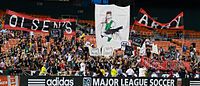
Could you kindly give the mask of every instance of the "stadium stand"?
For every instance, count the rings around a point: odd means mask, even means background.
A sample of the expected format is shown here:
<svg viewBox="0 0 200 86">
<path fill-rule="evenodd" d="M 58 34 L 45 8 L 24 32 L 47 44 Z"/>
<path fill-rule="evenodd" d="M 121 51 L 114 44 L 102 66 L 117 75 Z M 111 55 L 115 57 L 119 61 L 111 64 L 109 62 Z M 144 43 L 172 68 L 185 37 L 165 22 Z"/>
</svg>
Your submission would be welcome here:
<svg viewBox="0 0 200 86">
<path fill-rule="evenodd" d="M 120 69 L 117 65 L 124 67 L 123 72 L 125 73 L 128 68 L 133 66 L 133 68 L 143 68 L 144 65 L 147 69 L 147 70 L 152 72 L 159 71 L 163 73 L 169 73 L 169 71 L 173 71 L 169 68 L 174 68 L 173 72 L 176 73 L 177 71 L 182 72 L 182 69 L 188 72 L 193 72 L 196 65 L 192 65 L 196 60 L 196 56 L 198 56 L 200 52 L 200 44 L 199 46 L 200 41 L 198 38 L 200 37 L 199 32 L 194 31 L 190 30 L 175 30 L 157 29 L 153 29 L 134 25 L 136 26 L 129 29 L 135 33 L 132 34 L 139 34 L 139 37 L 149 39 L 151 43 L 157 45 L 159 52 L 157 56 L 152 55 L 150 59 L 148 56 L 139 56 L 140 50 L 134 45 L 132 45 L 134 55 L 130 56 L 125 55 L 123 50 L 115 50 L 113 55 L 119 58 L 106 58 L 102 57 L 101 59 L 93 57 L 88 55 L 89 53 L 85 48 L 85 44 L 90 41 L 91 46 L 96 47 L 96 38 L 94 34 L 90 34 L 90 30 L 95 28 L 95 24 L 93 20 L 78 20 L 78 25 L 76 28 L 77 33 L 81 33 L 74 36 L 65 35 L 64 38 L 60 41 L 54 39 L 50 39 L 48 43 L 46 37 L 49 36 L 49 33 L 34 32 L 34 36 L 32 38 L 29 32 L 21 31 L 6 30 L 15 36 L 8 36 L 9 40 L 5 39 L 8 34 L 4 34 L 3 39 L 4 37 L 4 43 L 1 48 L 2 53 L 3 52 L 1 57 L 9 59 L 5 56 L 8 54 L 13 57 L 14 56 L 20 57 L 24 53 L 25 57 L 30 57 L 30 61 L 37 64 L 34 65 L 29 62 L 26 62 L 25 58 L 24 60 L 26 64 L 21 65 L 25 67 L 23 70 L 18 67 L 20 66 L 15 65 L 17 73 L 9 70 L 8 74 L 18 75 L 23 74 L 33 75 L 37 74 L 42 71 L 43 63 L 48 61 L 48 64 L 51 64 L 50 68 L 51 67 L 59 66 L 60 69 L 56 69 L 57 72 L 54 73 L 47 68 L 47 73 L 45 74 L 53 76 L 57 75 L 78 76 L 110 76 L 103 74 L 102 70 L 107 72 L 111 69 L 108 69 L 100 63 L 103 61 L 107 64 L 111 63 Z M 92 61 L 96 61 L 95 67 L 88 67 L 87 73 L 88 72 L 93 74 L 84 73 L 78 70 L 81 68 L 79 64 L 83 64 L 88 65 L 92 64 Z M 195 50 L 196 55 L 191 55 L 192 51 L 189 49 L 192 43 L 196 43 L 196 52 Z M 50 16 L 36 15 L 31 15 L 39 18 L 47 18 Z M 182 53 L 184 44 L 187 48 L 186 53 Z M 135 73 L 134 77 L 138 77 L 137 74 L 139 70 L 134 69 Z M 2 68 L 4 72 L 8 71 L 9 64 L 6 68 Z M 156 35 L 158 36 L 159 40 L 155 40 Z M 176 47 L 173 50 L 169 49 L 172 47 Z M 160 49 L 164 49 L 164 54 Z M 70 65 L 72 61 L 75 65 Z M 12 56 L 12 52 L 17 52 L 13 55 Z M 27 65 L 29 63 L 34 67 Z M 165 38 L 170 39 L 172 40 L 165 40 Z M 131 43 L 135 41 L 129 40 Z M 69 58 L 73 56 L 73 59 L 69 59 Z M 8 64 L 6 61 L 2 63 Z M 193 38 L 191 40 L 187 38 Z M 178 77 L 184 77 L 183 75 Z M 13 64 L 15 62 L 10 62 Z M 116 70 L 115 68 L 111 70 Z M 71 38 L 75 37 L 75 39 Z M 28 50 L 26 49 L 28 46 Z"/>
</svg>

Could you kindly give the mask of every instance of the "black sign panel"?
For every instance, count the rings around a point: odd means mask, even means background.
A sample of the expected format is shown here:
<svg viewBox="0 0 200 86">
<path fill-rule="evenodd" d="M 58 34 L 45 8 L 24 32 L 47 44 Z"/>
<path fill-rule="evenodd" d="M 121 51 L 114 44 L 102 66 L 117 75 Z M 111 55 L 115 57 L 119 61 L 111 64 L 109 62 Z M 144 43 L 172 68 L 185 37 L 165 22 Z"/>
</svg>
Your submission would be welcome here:
<svg viewBox="0 0 200 86">
<path fill-rule="evenodd" d="M 145 42 L 145 38 L 143 38 L 139 36 L 133 36 L 135 37 L 131 37 L 132 43 L 132 44 L 137 46 L 142 47 L 143 43 Z"/>
<path fill-rule="evenodd" d="M 132 54 L 133 56 L 133 48 L 130 46 L 126 46 L 125 49 L 125 55 L 131 56 Z"/>
<path fill-rule="evenodd" d="M 32 76 L 21 76 L 20 81 L 21 86 L 28 86 L 33 85 L 38 86 L 36 85 L 43 86 L 177 86 L 177 79 L 167 78 L 131 78 L 125 77 L 127 78 L 111 77 L 75 77 L 57 76 L 40 76 L 36 77 Z"/>
<path fill-rule="evenodd" d="M 21 86 L 38 86 L 36 85 L 41 86 L 82 86 L 83 80 L 83 78 L 81 77 L 74 77 L 58 76 L 40 76 L 36 77 L 32 76 L 21 76 L 20 81 Z"/>
</svg>

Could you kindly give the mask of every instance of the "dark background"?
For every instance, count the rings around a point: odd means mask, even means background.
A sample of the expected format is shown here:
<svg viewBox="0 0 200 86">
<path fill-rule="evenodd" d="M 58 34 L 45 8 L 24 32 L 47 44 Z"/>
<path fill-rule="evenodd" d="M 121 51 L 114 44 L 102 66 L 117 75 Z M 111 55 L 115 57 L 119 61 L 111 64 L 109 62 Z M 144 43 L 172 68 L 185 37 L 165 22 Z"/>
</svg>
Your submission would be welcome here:
<svg viewBox="0 0 200 86">
<path fill-rule="evenodd" d="M 200 31 L 200 23 L 199 25 L 200 17 L 200 1 L 198 0 L 134 0 L 110 0 L 109 3 L 111 4 L 115 4 L 120 6 L 124 6 L 131 5 L 131 24 L 133 23 L 134 19 L 137 15 L 139 8 L 142 8 L 146 10 L 149 15 L 156 19 L 157 21 L 165 23 L 169 22 L 176 16 L 181 12 L 184 11 L 184 19 L 185 29 L 196 30 Z M 0 0 L 0 9 L 3 10 L 9 9 L 14 11 L 26 13 L 31 14 L 48 15 L 55 18 L 68 17 L 74 17 L 80 19 L 94 20 L 94 4 L 90 1 L 92 0 L 70 0 L 66 1 L 52 0 Z"/>
</svg>

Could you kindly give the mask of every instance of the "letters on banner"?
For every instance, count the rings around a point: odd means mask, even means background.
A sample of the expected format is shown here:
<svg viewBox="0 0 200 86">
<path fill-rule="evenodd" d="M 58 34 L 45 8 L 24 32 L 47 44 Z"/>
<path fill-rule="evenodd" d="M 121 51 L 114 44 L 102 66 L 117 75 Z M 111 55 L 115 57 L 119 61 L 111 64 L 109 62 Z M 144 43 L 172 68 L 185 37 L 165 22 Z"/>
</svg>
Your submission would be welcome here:
<svg viewBox="0 0 200 86">
<path fill-rule="evenodd" d="M 49 30 L 50 29 L 65 29 L 63 30 L 67 33 L 64 34 L 74 34 L 75 32 L 76 24 L 76 20 L 74 19 L 60 19 L 44 18 L 39 18 L 33 17 L 29 15 L 19 13 L 9 10 L 7 10 L 5 16 L 5 27 L 3 28 L 15 30 L 31 31 L 35 31 L 48 32 Z"/>
<path fill-rule="evenodd" d="M 148 28 L 163 29 L 184 29 L 183 18 L 183 12 L 182 12 L 175 17 L 171 22 L 167 23 L 162 23 L 158 22 L 155 20 L 150 16 L 145 12 L 147 11 L 145 11 L 141 8 L 139 12 L 138 16 L 135 21 L 134 24 L 135 25 L 143 26 Z"/>
</svg>

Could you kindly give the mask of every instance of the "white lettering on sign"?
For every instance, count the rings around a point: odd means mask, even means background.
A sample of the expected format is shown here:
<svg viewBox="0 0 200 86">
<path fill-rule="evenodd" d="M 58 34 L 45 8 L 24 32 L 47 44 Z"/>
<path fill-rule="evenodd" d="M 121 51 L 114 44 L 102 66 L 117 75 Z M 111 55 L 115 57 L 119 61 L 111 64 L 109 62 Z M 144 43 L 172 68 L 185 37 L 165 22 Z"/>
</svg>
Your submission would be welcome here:
<svg viewBox="0 0 200 86">
<path fill-rule="evenodd" d="M 39 19 L 36 18 L 36 19 L 33 20 L 32 23 L 34 26 L 31 26 L 31 28 L 32 30 L 37 30 L 38 29 L 38 25 L 37 24 L 39 24 Z M 35 25 L 35 28 L 34 28 Z M 38 23 L 36 24 L 36 23 Z"/>
<path fill-rule="evenodd" d="M 24 17 L 22 17 L 21 28 L 25 28 L 23 26 L 24 21 Z"/>
<path fill-rule="evenodd" d="M 74 80 L 72 79 L 65 79 L 64 77 L 60 79 L 59 77 L 56 77 L 56 79 L 47 79 L 46 82 L 47 86 L 73 86 L 74 84 Z"/>
<path fill-rule="evenodd" d="M 140 19 L 138 23 L 142 24 L 142 22 L 145 22 L 146 27 L 148 24 L 148 15 L 144 14 L 142 18 Z"/>
<path fill-rule="evenodd" d="M 136 21 L 139 21 L 135 24 L 138 24 L 140 26 L 145 26 L 149 28 L 164 29 L 171 29 L 175 28 L 180 29 L 178 28 L 182 29 L 181 28 L 180 26 L 184 26 L 181 24 L 184 23 L 180 20 L 183 19 L 183 13 L 181 13 L 177 16 L 171 21 L 168 23 L 160 23 L 155 20 L 156 19 L 151 18 L 151 16 L 149 16 L 142 8 L 139 13 L 142 15 L 138 17 L 140 18 Z M 173 22 L 173 27 L 172 25 Z"/>
<path fill-rule="evenodd" d="M 162 26 L 161 29 L 168 28 L 170 28 L 171 24 L 170 26 L 170 23 L 165 26 Z"/>
<path fill-rule="evenodd" d="M 58 29 L 62 29 L 66 31 L 65 32 L 68 34 L 70 34 L 74 31 L 72 29 L 74 28 L 70 27 L 74 24 L 73 23 L 69 21 L 57 21 L 51 20 L 53 21 L 49 20 L 41 20 L 38 18 L 30 19 L 26 19 L 26 17 L 19 17 L 16 15 L 12 15 L 7 19 L 9 19 L 8 22 L 9 26 L 12 27 L 16 27 L 18 26 L 16 25 L 21 25 L 17 27 L 24 28 L 27 28 L 33 30 L 38 30 L 38 29 L 44 32 L 48 32 L 50 28 Z"/>
<path fill-rule="evenodd" d="M 16 27 L 18 19 L 19 18 L 15 15 L 13 15 L 10 17 L 9 24 L 11 27 Z M 12 24 L 12 20 L 15 19 L 14 24 Z"/>
<path fill-rule="evenodd" d="M 150 86 L 175 86 L 175 81 L 172 79 L 150 79 Z"/>
<path fill-rule="evenodd" d="M 159 24 L 153 21 L 151 25 L 151 28 L 156 28 L 160 25 Z"/>
<path fill-rule="evenodd" d="M 71 22 L 67 21 L 67 22 L 65 26 L 66 30 L 66 33 L 71 34 L 72 32 L 72 28 L 67 25 L 72 25 Z"/>
<path fill-rule="evenodd" d="M 174 79 L 140 79 L 124 78 L 120 79 L 114 78 L 93 78 L 92 85 L 93 86 L 175 86 L 175 84 L 176 84 Z"/>
<path fill-rule="evenodd" d="M 110 78 L 111 79 L 105 78 L 93 78 L 93 82 L 92 86 L 120 86 L 118 82 L 119 82 L 118 79 Z"/>
<path fill-rule="evenodd" d="M 135 79 L 134 81 L 134 85 L 139 86 L 147 86 L 147 83 L 148 79 Z"/>
<path fill-rule="evenodd" d="M 44 32 L 48 32 L 49 31 L 43 29 L 48 28 L 49 28 L 48 24 L 47 26 L 46 23 L 50 23 L 50 20 L 44 20 L 43 25 L 42 31 Z"/>
<path fill-rule="evenodd" d="M 176 28 L 178 28 L 180 23 L 181 16 L 180 15 L 177 19 L 176 21 L 176 19 L 174 20 L 176 23 Z"/>
<path fill-rule="evenodd" d="M 61 24 L 61 22 L 58 22 L 58 25 L 57 22 L 53 22 L 54 26 L 53 24 L 53 28 L 60 28 Z"/>
</svg>

